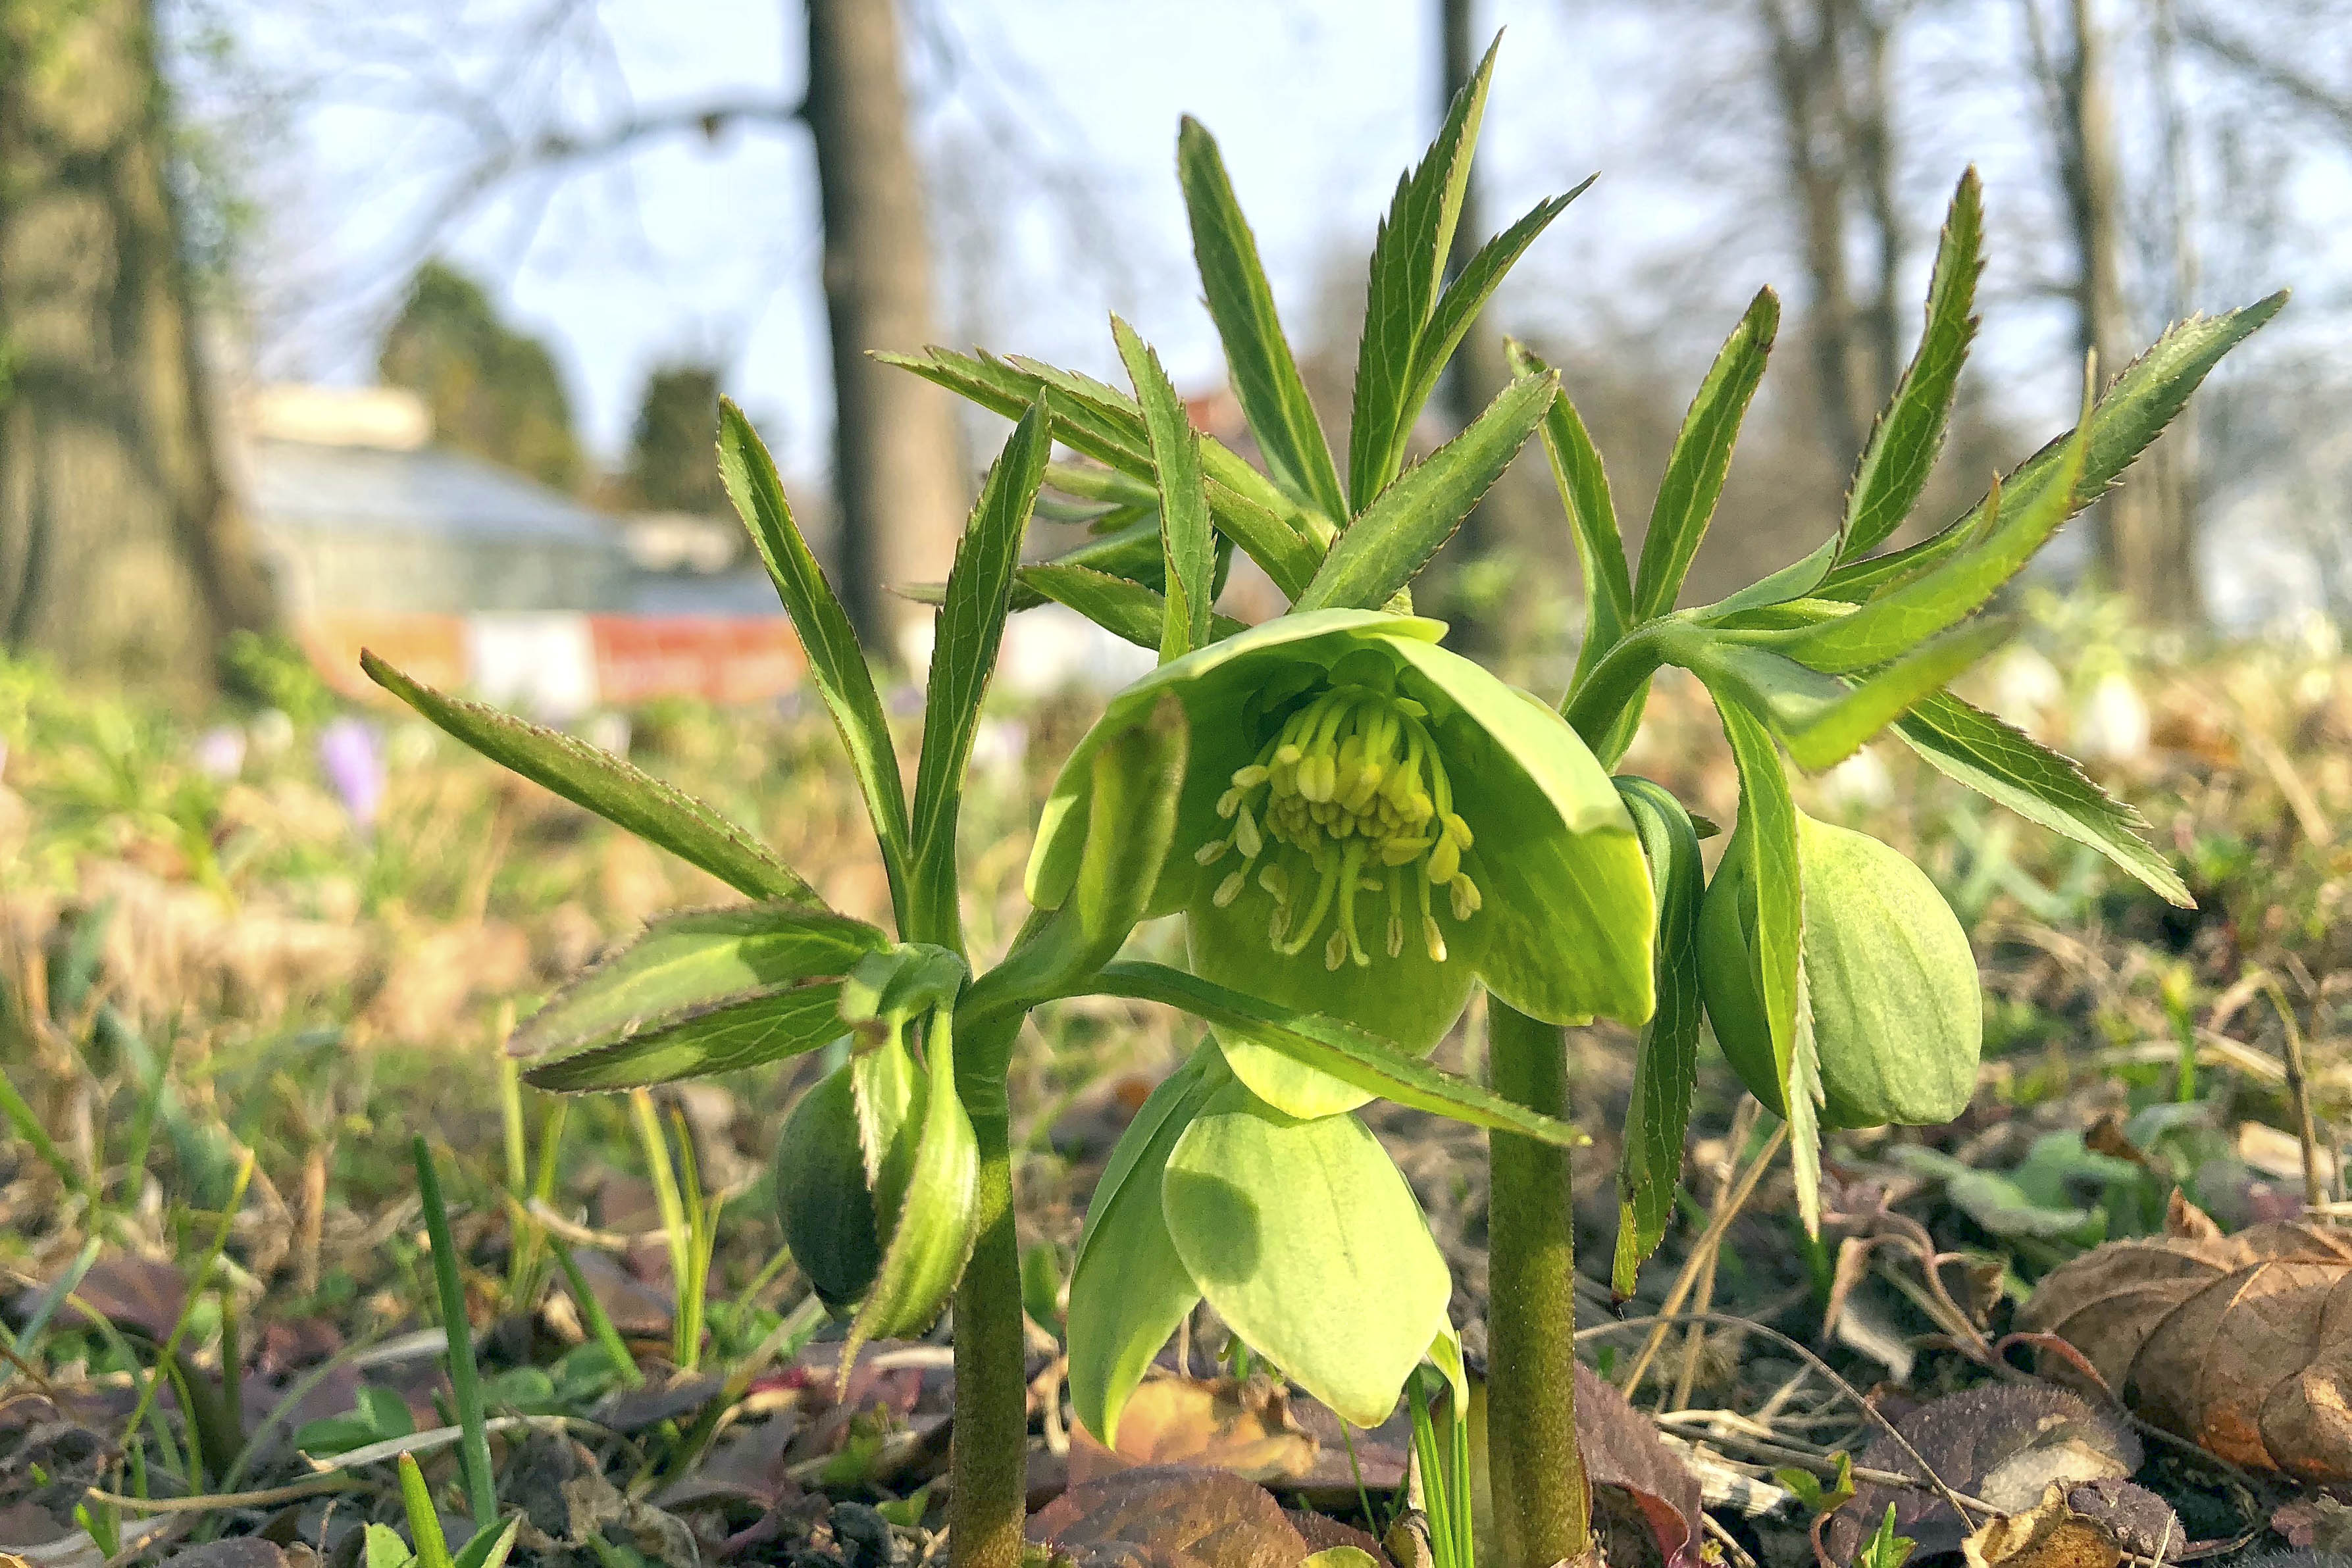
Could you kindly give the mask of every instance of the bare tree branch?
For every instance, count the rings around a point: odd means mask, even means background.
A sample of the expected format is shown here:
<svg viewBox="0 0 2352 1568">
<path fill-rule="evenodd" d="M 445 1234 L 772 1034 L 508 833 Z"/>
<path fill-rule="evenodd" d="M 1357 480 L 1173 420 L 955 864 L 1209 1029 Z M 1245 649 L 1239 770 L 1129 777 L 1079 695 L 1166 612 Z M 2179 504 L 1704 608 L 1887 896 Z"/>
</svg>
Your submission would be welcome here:
<svg viewBox="0 0 2352 1568">
<path fill-rule="evenodd" d="M 2284 96 L 2300 107 L 2332 122 L 2341 131 L 2352 135 L 2352 94 L 2313 78 L 2283 59 L 2261 54 L 2241 40 L 2224 36 L 2205 17 L 2193 12 L 2179 18 L 2179 35 L 2221 62 L 2242 72 Z"/>
</svg>

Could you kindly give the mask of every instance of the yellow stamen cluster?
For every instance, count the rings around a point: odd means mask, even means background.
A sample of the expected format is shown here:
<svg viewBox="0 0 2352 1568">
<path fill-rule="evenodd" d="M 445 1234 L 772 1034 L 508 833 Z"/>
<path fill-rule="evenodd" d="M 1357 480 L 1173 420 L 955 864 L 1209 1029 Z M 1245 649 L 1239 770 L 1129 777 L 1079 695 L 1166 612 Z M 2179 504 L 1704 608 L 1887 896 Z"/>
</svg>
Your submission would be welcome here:
<svg viewBox="0 0 2352 1568">
<path fill-rule="evenodd" d="M 1413 700 L 1345 685 L 1324 693 L 1293 713 L 1251 763 L 1235 771 L 1216 809 L 1231 830 L 1200 847 L 1195 859 L 1206 867 L 1238 851 L 1242 864 L 1221 879 L 1213 897 L 1217 907 L 1229 907 L 1253 878 L 1275 899 L 1268 941 L 1286 956 L 1300 954 L 1336 915 L 1323 950 L 1327 969 L 1371 962 L 1357 929 L 1357 895 L 1385 891 L 1388 914 L 1384 948 L 1392 959 L 1402 954 L 1406 936 L 1406 883 L 1411 883 L 1424 946 L 1433 961 L 1446 960 L 1446 941 L 1431 908 L 1433 889 L 1446 889 L 1454 919 L 1465 922 L 1481 907 L 1481 894 L 1461 864 L 1474 837 L 1454 808 L 1450 781 L 1425 725 L 1426 710 Z"/>
</svg>

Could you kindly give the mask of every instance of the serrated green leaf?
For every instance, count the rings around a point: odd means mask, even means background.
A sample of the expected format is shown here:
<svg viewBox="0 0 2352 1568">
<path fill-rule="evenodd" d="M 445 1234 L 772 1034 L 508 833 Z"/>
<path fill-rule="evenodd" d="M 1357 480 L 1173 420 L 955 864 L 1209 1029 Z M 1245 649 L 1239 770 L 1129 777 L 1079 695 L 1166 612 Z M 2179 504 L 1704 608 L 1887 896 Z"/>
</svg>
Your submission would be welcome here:
<svg viewBox="0 0 2352 1568">
<path fill-rule="evenodd" d="M 1562 1147 L 1573 1146 L 1576 1132 L 1566 1124 L 1522 1107 L 1473 1082 L 1435 1068 L 1375 1035 L 1323 1015 L 1295 1012 L 1164 965 L 1122 960 L 1107 966 L 1087 989 L 1094 994 L 1120 996 L 1179 1008 L 1225 1034 L 1265 1047 L 1396 1103 L 1477 1125 L 1516 1133 Z"/>
<path fill-rule="evenodd" d="M 1703 1010 L 1697 967 L 1697 915 L 1705 878 L 1697 834 L 1688 813 L 1669 791 L 1646 779 L 1621 777 L 1614 780 L 1640 836 L 1656 894 L 1656 1009 L 1641 1033 L 1624 1127 L 1618 1180 L 1621 1217 L 1612 1267 L 1612 1291 L 1621 1300 L 1633 1295 L 1638 1266 L 1654 1251 L 1673 1217 L 1680 1181 Z"/>
<path fill-rule="evenodd" d="M 1338 522 L 1347 517 L 1347 505 L 1328 445 L 1282 328 L 1250 228 L 1243 216 L 1214 140 L 1201 123 L 1187 116 L 1179 133 L 1178 168 L 1192 228 L 1195 258 L 1209 308 L 1225 351 L 1236 399 L 1276 481 L 1302 504 Z"/>
<path fill-rule="evenodd" d="M 1412 172 L 1402 177 L 1377 235 L 1368 273 L 1366 316 L 1360 344 L 1351 405 L 1349 492 L 1359 512 L 1398 474 L 1412 423 L 1426 393 L 1412 396 L 1426 328 L 1435 305 L 1466 193 L 1473 155 L 1496 53 L 1492 45 L 1484 59 L 1454 96 L 1440 131 Z"/>
<path fill-rule="evenodd" d="M 1743 418 L 1762 375 L 1780 320 L 1778 297 L 1768 287 L 1759 292 L 1717 356 L 1685 415 L 1659 487 L 1633 582 L 1634 619 L 1647 620 L 1672 609 L 1718 501 Z"/>
<path fill-rule="evenodd" d="M 993 674 L 1019 555 L 1052 443 L 1044 394 L 1022 418 L 988 475 L 955 556 L 931 648 L 922 746 L 918 766 L 912 821 L 911 903 L 902 932 L 911 940 L 961 946 L 955 832 L 967 768 L 989 680 Z"/>
<path fill-rule="evenodd" d="M 1897 726 L 1906 742 L 1939 770 L 2033 822 L 2095 850 L 2170 903 L 2194 908 L 2194 901 L 2179 875 L 2141 835 L 2147 823 L 2133 808 L 2108 796 L 2073 760 L 2043 747 L 1996 717 L 1948 694 L 1937 694 L 1916 706 Z"/>
<path fill-rule="evenodd" d="M 1045 600 L 1062 604 L 1124 640 L 1149 649 L 1158 649 L 1166 622 L 1166 600 L 1159 591 L 1139 582 L 1087 567 L 1056 561 L 1021 568 L 1017 579 Z M 1245 629 L 1243 623 L 1223 615 L 1211 615 L 1209 641 L 1218 641 Z"/>
<path fill-rule="evenodd" d="M 532 1066 L 522 1075 L 532 1086 L 551 1092 L 582 1092 L 640 1087 L 756 1066 L 814 1050 L 845 1032 L 838 1010 L 841 981 L 826 979 L 764 988 L 702 1008 L 686 1009 L 656 1020 L 625 1039 Z"/>
<path fill-rule="evenodd" d="M 1567 392 L 1557 391 L 1541 424 L 1543 442 L 1578 555 L 1584 586 L 1585 626 L 1570 689 L 1580 685 L 1594 663 L 1620 641 L 1633 621 L 1633 593 L 1627 559 L 1602 460 Z M 1515 342 L 1508 349 L 1515 375 L 1541 374 L 1550 367 Z"/>
<path fill-rule="evenodd" d="M 362 652 L 362 672 L 429 721 L 490 759 L 704 870 L 750 896 L 822 909 L 824 903 L 801 877 L 751 834 L 703 803 L 613 755 L 564 734 L 467 700 L 451 697 L 412 679 L 370 652 Z"/>
<path fill-rule="evenodd" d="M 1783 1082 L 1801 1090 L 1810 1077 L 1811 1092 L 1788 1092 L 1792 1166 L 1796 1175 L 1800 1209 L 1810 1229 L 1818 1226 L 1820 1149 L 1818 1060 L 1800 1061 L 1812 1052 L 1801 958 L 1803 918 L 1802 875 L 1798 846 L 1798 816 L 1778 749 L 1763 719 L 1748 708 L 1738 693 L 1708 685 L 1733 754 L 1740 786 L 1738 829 L 1727 853 L 1742 855 L 1756 901 L 1755 954 L 1777 1068 Z"/>
<path fill-rule="evenodd" d="M 1214 1042 L 1204 1041 L 1183 1065 L 1154 1090 L 1120 1136 L 1090 1199 L 1071 1277 L 1067 1322 L 1068 1380 L 1073 1414 L 1087 1431 L 1106 1446 L 1115 1446 L 1121 1410 L 1158 1353 L 1201 1297 L 1175 1249 L 1162 1209 L 1161 1184 L 1169 1155 L 1203 1103 L 1231 1081 Z"/>
<path fill-rule="evenodd" d="M 937 1319 L 961 1274 L 977 1238 L 979 1152 L 973 1125 L 956 1092 L 951 1014 L 935 1013 L 927 1034 L 921 1131 L 895 1226 L 891 1229 L 878 1272 L 845 1337 L 842 1364 L 845 1379 L 859 1346 L 869 1340 L 922 1333 Z"/>
<path fill-rule="evenodd" d="M 719 400 L 719 464 L 723 484 L 770 573 L 804 649 L 810 671 L 848 753 L 877 839 L 901 926 L 909 913 L 910 831 L 906 800 L 886 716 L 851 622 L 795 523 L 772 460 L 747 418 L 730 399 Z"/>
<path fill-rule="evenodd" d="M 1189 750 L 1190 728 L 1181 700 L 1169 694 L 1155 703 L 1146 718 L 1101 746 L 1090 760 L 1079 865 L 1069 894 L 1054 910 L 1033 912 L 1002 963 L 975 982 L 968 1005 L 974 1016 L 1068 994 L 1114 958 L 1146 911 L 1172 841 Z"/>
<path fill-rule="evenodd" d="M 1843 760 L 1908 710 L 1939 690 L 2004 641 L 2014 628 L 2005 618 L 1986 618 L 1929 642 L 1855 684 L 1822 674 L 1754 643 L 1702 634 L 1677 642 L 1675 662 L 1687 665 L 1719 695 L 1736 695 L 1749 710 L 1765 718 L 1799 765 L 1816 771 Z"/>
<path fill-rule="evenodd" d="M 1524 253 L 1554 220 L 1599 177 L 1594 174 L 1567 193 L 1543 199 L 1514 224 L 1482 245 L 1439 298 L 1415 351 L 1412 380 L 1406 398 L 1407 431 L 1433 393 L 1448 363 L 1480 311 Z"/>
<path fill-rule="evenodd" d="M 1423 568 L 1508 465 L 1544 416 L 1558 386 L 1549 373 L 1521 377 L 1506 389 L 1467 429 L 1389 486 L 1335 544 L 1312 580 L 1294 601 L 1294 610 L 1381 608 Z"/>
<path fill-rule="evenodd" d="M 2087 449 L 2087 420 L 2065 448 L 2057 475 L 2029 501 L 2003 514 L 1997 484 L 1981 509 L 1987 535 L 1981 543 L 1957 552 L 1941 564 L 1871 600 L 1852 613 L 1786 634 L 1773 643 L 1775 649 L 1820 671 L 1841 673 L 1872 667 L 1898 658 L 1975 612 L 2031 560 L 2072 513 Z"/>
<path fill-rule="evenodd" d="M 1931 277 L 1923 333 L 1913 358 L 1871 434 L 1853 476 L 1837 551 L 1839 560 L 1853 559 L 1876 549 L 1901 526 L 1922 494 L 1942 445 L 1958 381 L 1978 324 L 1971 312 L 1976 284 L 1981 270 L 1981 191 L 1973 166 L 1962 175 L 1949 206 Z"/>
<path fill-rule="evenodd" d="M 1055 439 L 1132 476 L 1150 481 L 1153 471 L 1140 411 L 1126 394 L 1087 377 L 1027 360 L 964 355 L 934 347 L 919 356 L 877 352 L 877 359 L 913 372 L 1008 417 L 1017 417 L 1043 389 L 1052 391 Z M 1202 465 L 1212 515 L 1217 528 L 1253 557 L 1286 594 L 1296 594 L 1314 574 L 1331 525 L 1310 517 L 1236 454 L 1209 436 L 1202 439 Z"/>
<path fill-rule="evenodd" d="M 1155 352 L 1122 319 L 1113 316 L 1114 336 L 1143 413 L 1157 476 L 1165 603 L 1159 651 L 1164 664 L 1206 643 L 1211 632 L 1211 580 L 1213 570 L 1213 532 L 1202 476 L 1199 436 Z"/>
<path fill-rule="evenodd" d="M 651 1022 L 775 985 L 845 975 L 865 956 L 888 946 L 886 934 L 862 921 L 794 905 L 765 904 L 687 913 L 657 918 L 628 946 L 565 984 L 546 1005 L 525 1019 L 509 1042 L 509 1053 L 524 1059 L 572 1051 L 625 1038 Z"/>
<path fill-rule="evenodd" d="M 2284 291 L 2218 318 L 2196 317 L 2173 327 L 2116 378 L 2093 411 L 2088 449 L 2075 498 L 2076 511 L 2094 503 L 2163 430 L 2221 359 L 2283 308 L 2288 295 Z M 1982 519 L 1982 503 L 1932 537 L 1905 549 L 1841 566 L 1822 584 L 1823 596 L 1857 601 L 1906 580 L 1979 538 Z M 2053 440 L 2003 479 L 2002 504 L 2010 508 L 2030 505 L 2056 476 L 2074 431 Z"/>
</svg>

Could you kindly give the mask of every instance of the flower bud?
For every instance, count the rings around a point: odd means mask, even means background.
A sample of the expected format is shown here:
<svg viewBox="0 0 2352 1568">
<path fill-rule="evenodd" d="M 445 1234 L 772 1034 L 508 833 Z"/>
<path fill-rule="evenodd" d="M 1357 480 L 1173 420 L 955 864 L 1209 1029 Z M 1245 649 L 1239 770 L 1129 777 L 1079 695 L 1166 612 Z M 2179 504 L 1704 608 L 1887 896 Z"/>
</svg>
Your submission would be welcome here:
<svg viewBox="0 0 2352 1568">
<path fill-rule="evenodd" d="M 1799 816 L 1804 921 L 1801 963 L 1821 1067 L 1823 1126 L 1832 1128 L 1944 1124 L 1965 1111 L 1975 1088 L 1983 1025 L 1978 971 L 1965 931 L 1929 878 L 1904 855 L 1874 838 Z M 1726 1056 L 1751 1092 L 1771 1111 L 1786 1115 L 1785 1097 L 1770 1038 L 1755 944 L 1756 904 L 1741 839 L 1736 836 L 1704 898 L 1699 926 L 1699 967 L 1706 1009 Z"/>
<path fill-rule="evenodd" d="M 844 1061 L 803 1093 L 784 1120 L 773 1164 L 775 1198 L 783 1236 L 793 1260 L 828 1309 L 837 1313 L 855 1304 L 873 1283 L 883 1254 L 860 1142 L 851 1062 Z"/>
</svg>

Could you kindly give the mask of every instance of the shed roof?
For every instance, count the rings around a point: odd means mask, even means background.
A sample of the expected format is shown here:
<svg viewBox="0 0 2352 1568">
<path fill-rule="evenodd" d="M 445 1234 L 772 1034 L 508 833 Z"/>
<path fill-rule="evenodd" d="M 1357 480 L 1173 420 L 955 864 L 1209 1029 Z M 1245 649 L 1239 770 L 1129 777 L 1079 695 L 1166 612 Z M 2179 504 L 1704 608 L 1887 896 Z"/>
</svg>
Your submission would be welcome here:
<svg viewBox="0 0 2352 1568">
<path fill-rule="evenodd" d="M 616 548 L 618 542 L 607 518 L 529 479 L 460 453 L 438 448 L 398 450 L 263 438 L 251 445 L 249 507 L 261 524 L 373 532 L 388 529 L 428 533 L 452 538 L 493 538 Z"/>
</svg>

